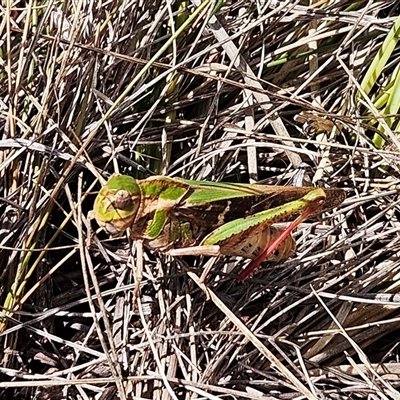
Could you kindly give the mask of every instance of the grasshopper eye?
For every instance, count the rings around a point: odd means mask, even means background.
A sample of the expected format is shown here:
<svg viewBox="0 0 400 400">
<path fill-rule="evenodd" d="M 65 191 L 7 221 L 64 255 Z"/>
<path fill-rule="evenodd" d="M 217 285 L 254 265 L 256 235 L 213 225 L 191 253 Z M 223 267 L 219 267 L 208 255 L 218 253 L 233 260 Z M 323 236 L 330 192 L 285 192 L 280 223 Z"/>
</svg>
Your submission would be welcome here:
<svg viewBox="0 0 400 400">
<path fill-rule="evenodd" d="M 113 201 L 113 206 L 117 209 L 123 210 L 132 208 L 132 198 L 128 192 L 128 191 L 122 189 L 117 191 L 115 195 L 115 199 Z"/>
</svg>

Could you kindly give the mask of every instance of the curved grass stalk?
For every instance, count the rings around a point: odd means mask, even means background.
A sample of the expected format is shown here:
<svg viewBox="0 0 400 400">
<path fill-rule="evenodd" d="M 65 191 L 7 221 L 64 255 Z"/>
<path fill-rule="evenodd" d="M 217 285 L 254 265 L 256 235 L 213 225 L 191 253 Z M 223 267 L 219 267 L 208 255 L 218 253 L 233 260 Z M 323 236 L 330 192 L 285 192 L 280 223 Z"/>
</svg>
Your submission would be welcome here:
<svg viewBox="0 0 400 400">
<path fill-rule="evenodd" d="M 400 32 L 400 16 L 394 24 L 366 73 L 361 83 L 361 88 L 367 96 L 381 75 L 398 43 Z M 396 129 L 399 127 L 399 123 L 395 125 L 396 119 L 390 115 L 397 114 L 400 107 L 400 70 L 397 66 L 383 89 L 378 94 L 375 99 L 374 104 L 377 109 L 382 111 L 382 115 L 389 115 L 385 119 L 385 123 L 389 128 Z M 376 148 L 380 149 L 385 145 L 385 138 L 376 132 L 372 140 Z M 378 131 L 384 133 L 386 127 L 380 122 L 378 126 Z M 362 97 L 360 92 L 357 95 L 358 98 Z M 372 124 L 377 123 L 373 119 Z"/>
</svg>

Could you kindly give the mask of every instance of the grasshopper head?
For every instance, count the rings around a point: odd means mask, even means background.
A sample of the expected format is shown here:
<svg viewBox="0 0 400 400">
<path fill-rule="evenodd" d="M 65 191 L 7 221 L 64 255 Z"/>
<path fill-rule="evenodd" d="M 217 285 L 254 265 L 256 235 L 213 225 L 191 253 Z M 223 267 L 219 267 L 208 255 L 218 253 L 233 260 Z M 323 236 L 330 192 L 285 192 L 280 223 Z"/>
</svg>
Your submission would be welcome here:
<svg viewBox="0 0 400 400">
<path fill-rule="evenodd" d="M 94 215 L 97 222 L 105 231 L 112 235 L 118 236 L 122 234 L 125 230 L 131 226 L 135 218 L 140 204 L 141 196 L 140 189 L 135 179 L 129 176 L 122 175 L 112 176 L 108 181 L 101 189 L 96 198 L 94 204 Z"/>
</svg>

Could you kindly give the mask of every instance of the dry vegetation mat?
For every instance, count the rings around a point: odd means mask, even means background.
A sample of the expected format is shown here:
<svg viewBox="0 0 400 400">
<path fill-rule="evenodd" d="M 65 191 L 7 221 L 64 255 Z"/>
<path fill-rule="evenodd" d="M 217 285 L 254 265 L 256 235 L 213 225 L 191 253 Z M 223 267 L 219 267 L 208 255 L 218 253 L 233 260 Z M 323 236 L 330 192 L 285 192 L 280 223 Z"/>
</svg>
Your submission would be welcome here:
<svg viewBox="0 0 400 400">
<path fill-rule="evenodd" d="M 0 5 L 0 297 L 1 382 L 0 399 L 260 399 L 400 399 L 399 332 L 400 225 L 398 112 L 400 103 L 399 1 L 213 1 L 209 0 L 106 2 L 5 2 Z M 297 250 L 283 261 L 263 263 L 257 273 L 242 283 L 235 278 L 250 261 L 231 256 L 169 256 L 153 250 L 126 234 L 113 238 L 89 219 L 97 193 L 112 174 L 125 174 L 141 180 L 157 175 L 195 180 L 344 189 L 347 200 L 301 223 L 294 233 Z M 211 208 L 204 218 L 218 218 L 222 215 Z M 243 201 L 242 215 L 250 214 Z"/>
</svg>

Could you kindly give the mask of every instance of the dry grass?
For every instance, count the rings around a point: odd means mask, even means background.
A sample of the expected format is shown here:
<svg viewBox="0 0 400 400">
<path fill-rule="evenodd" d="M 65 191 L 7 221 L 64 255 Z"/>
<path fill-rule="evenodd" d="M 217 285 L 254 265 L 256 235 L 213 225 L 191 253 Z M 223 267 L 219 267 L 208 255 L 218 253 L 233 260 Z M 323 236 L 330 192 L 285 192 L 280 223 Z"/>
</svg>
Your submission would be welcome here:
<svg viewBox="0 0 400 400">
<path fill-rule="evenodd" d="M 0 235 L 1 299 L 3 306 L 0 398 L 75 399 L 129 399 L 258 398 L 397 399 L 400 380 L 398 300 L 400 263 L 398 174 L 399 158 L 396 127 L 389 122 L 375 123 L 381 112 L 375 103 L 399 62 L 395 49 L 366 98 L 359 85 L 398 15 L 399 2 L 350 2 L 334 0 L 304 7 L 296 2 L 225 2 L 213 17 L 208 0 L 195 12 L 199 0 L 189 2 L 27 3 L 3 3 L 0 9 L 0 39 L 1 213 Z M 196 179 L 344 187 L 348 198 L 338 209 L 304 225 L 296 234 L 298 249 L 296 256 L 278 265 L 268 265 L 243 285 L 233 278 L 246 262 L 224 256 L 217 259 L 172 259 L 131 244 L 126 237 L 110 240 L 103 231 L 91 237 L 86 217 L 101 183 L 114 171 L 143 178 L 155 173 Z M 206 263 L 215 263 L 205 285 L 198 280 Z M 384 132 L 384 140 L 376 144 L 376 132 Z M 140 289 L 136 283 L 142 270 Z"/>
</svg>

